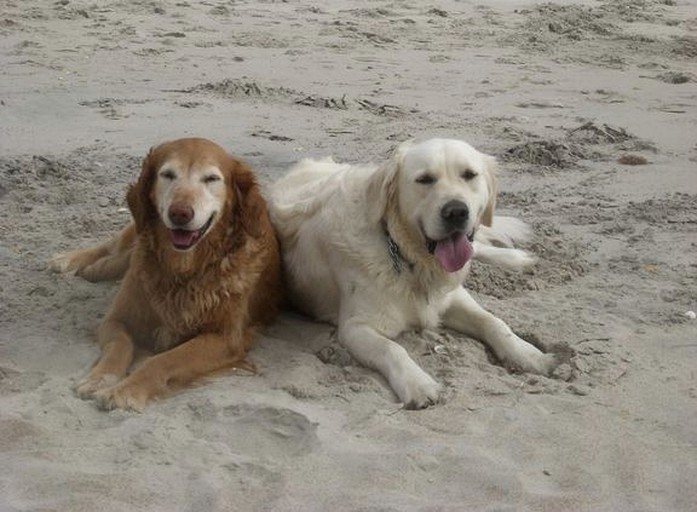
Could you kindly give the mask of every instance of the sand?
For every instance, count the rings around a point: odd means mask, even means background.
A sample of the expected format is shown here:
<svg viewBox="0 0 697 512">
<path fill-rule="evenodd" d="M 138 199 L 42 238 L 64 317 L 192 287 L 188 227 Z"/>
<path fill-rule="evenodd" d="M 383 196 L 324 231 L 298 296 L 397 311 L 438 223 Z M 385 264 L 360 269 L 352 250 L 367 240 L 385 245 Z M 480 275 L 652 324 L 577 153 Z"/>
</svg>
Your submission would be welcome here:
<svg viewBox="0 0 697 512">
<path fill-rule="evenodd" d="M 697 501 L 697 322 L 684 314 L 697 308 L 697 88 L 697 1 L 615 0 L 534 4 L 523 1 L 442 1 L 435 8 L 418 1 L 180 1 L 3 0 L 0 13 L 0 511 L 293 511 L 513 510 L 664 511 L 693 510 Z M 102 240 L 128 221 L 123 195 L 150 145 L 186 135 L 213 139 L 250 164 L 268 184 L 301 157 L 329 155 L 352 162 L 380 161 L 396 143 L 411 137 L 447 136 L 464 139 L 501 159 L 500 211 L 532 223 L 539 262 L 534 271 L 518 275 L 478 264 L 468 283 L 483 303 L 527 339 L 545 347 L 566 343 L 570 356 L 552 378 L 510 374 L 494 362 L 479 342 L 448 332 L 405 333 L 403 342 L 421 365 L 446 386 L 444 403 L 422 411 L 404 411 L 379 375 L 357 365 L 337 343 L 333 329 L 286 312 L 259 340 L 249 357 L 261 371 L 255 376 L 231 373 L 152 405 L 142 413 L 100 411 L 70 390 L 98 355 L 93 332 L 117 287 L 50 273 L 45 263 L 52 253 Z"/>
</svg>

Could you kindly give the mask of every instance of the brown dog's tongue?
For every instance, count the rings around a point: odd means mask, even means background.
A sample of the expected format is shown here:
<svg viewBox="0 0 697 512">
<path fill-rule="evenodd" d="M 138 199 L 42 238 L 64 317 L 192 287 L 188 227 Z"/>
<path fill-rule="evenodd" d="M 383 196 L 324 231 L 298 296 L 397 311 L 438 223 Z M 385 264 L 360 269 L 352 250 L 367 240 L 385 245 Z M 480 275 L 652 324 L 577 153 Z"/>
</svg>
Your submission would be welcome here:
<svg viewBox="0 0 697 512">
<path fill-rule="evenodd" d="M 174 246 L 179 248 L 182 247 L 186 248 L 191 246 L 196 240 L 198 236 L 198 231 L 192 231 L 180 229 L 169 229 L 171 240 Z"/>
<path fill-rule="evenodd" d="M 473 246 L 464 233 L 456 233 L 448 237 L 438 241 L 435 249 L 434 254 L 443 269 L 447 272 L 454 272 L 460 270 L 471 258 L 473 254 Z"/>
</svg>

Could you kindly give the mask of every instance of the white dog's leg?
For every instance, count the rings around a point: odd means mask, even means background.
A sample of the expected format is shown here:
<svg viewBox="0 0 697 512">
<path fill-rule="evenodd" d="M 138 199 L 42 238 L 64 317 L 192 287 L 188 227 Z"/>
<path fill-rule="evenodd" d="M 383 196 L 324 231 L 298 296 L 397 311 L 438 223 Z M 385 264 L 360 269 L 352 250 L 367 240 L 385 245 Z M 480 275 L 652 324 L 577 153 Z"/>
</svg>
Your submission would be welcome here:
<svg viewBox="0 0 697 512">
<path fill-rule="evenodd" d="M 518 271 L 523 270 L 532 266 L 536 263 L 537 259 L 535 256 L 523 250 L 511 248 L 497 247 L 474 241 L 474 258 L 485 263 Z"/>
<path fill-rule="evenodd" d="M 464 288 L 460 287 L 453 294 L 451 303 L 443 317 L 443 324 L 448 327 L 476 338 L 489 345 L 497 357 L 505 364 L 518 370 L 543 374 L 548 374 L 553 368 L 555 364 L 555 355 L 542 353 L 539 349 L 515 335 L 506 323 L 481 307 Z"/>
<path fill-rule="evenodd" d="M 406 408 L 411 409 L 420 409 L 437 402 L 440 393 L 441 387 L 438 383 L 414 362 L 403 347 L 397 343 L 378 333 L 374 328 L 367 324 L 350 319 L 340 323 L 338 335 L 340 341 L 348 350 L 354 358 L 364 365 L 375 369 L 383 375 Z"/>
<path fill-rule="evenodd" d="M 480 225 L 475 236 L 475 240 L 494 246 L 512 248 L 517 244 L 530 241 L 533 237 L 533 232 L 531 227 L 521 220 L 514 217 L 496 215 L 493 219 L 493 226 Z"/>
</svg>

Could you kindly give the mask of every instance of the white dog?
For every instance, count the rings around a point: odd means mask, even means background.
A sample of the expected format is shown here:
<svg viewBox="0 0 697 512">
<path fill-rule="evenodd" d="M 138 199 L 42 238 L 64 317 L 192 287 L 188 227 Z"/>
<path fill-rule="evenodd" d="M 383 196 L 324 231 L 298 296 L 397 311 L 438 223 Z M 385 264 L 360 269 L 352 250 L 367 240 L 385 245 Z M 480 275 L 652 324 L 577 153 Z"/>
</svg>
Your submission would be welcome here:
<svg viewBox="0 0 697 512">
<path fill-rule="evenodd" d="M 381 372 L 406 408 L 421 408 L 438 401 L 441 386 L 419 366 L 393 338 L 408 329 L 443 325 L 486 342 L 503 363 L 519 370 L 545 374 L 552 370 L 556 359 L 516 336 L 504 322 L 480 307 L 462 285 L 473 258 L 521 269 L 535 260 L 523 251 L 501 246 L 524 236 L 526 225 L 514 219 L 493 218 L 496 196 L 495 159 L 458 140 L 435 139 L 416 144 L 403 143 L 388 162 L 379 167 L 339 164 L 331 160 L 303 160 L 271 188 L 271 214 L 281 242 L 288 284 L 295 304 L 312 317 L 338 325 L 338 339 L 358 361 Z"/>
</svg>

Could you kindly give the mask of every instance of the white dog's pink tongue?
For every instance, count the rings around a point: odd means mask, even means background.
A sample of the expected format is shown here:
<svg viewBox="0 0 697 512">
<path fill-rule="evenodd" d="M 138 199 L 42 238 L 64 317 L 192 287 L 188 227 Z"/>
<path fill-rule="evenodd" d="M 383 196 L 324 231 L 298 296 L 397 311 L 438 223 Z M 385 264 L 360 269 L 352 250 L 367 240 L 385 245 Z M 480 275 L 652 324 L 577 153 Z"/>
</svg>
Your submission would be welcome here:
<svg viewBox="0 0 697 512">
<path fill-rule="evenodd" d="M 454 272 L 460 270 L 471 258 L 473 254 L 473 246 L 467 238 L 464 233 L 455 233 L 449 237 L 438 241 L 434 253 L 436 258 L 444 270 L 448 272 Z"/>
</svg>

